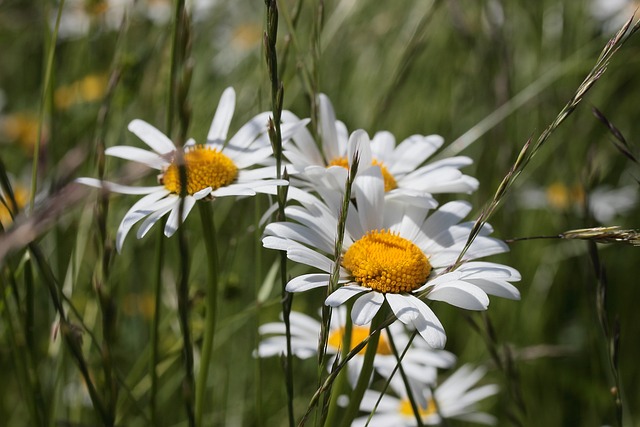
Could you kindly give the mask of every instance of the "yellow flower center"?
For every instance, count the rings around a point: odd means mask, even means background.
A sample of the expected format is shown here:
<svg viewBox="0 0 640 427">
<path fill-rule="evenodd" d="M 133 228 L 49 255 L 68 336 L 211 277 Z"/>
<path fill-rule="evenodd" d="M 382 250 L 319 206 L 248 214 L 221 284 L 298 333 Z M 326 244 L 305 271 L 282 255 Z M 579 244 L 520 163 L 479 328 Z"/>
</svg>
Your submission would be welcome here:
<svg viewBox="0 0 640 427">
<path fill-rule="evenodd" d="M 395 234 L 388 230 L 373 230 L 352 244 L 343 257 L 343 264 L 351 273 L 357 282 L 361 285 L 383 293 L 394 293 L 409 292 L 418 288 L 424 284 L 431 271 L 432 267 L 424 253 L 414 243 Z"/>
<path fill-rule="evenodd" d="M 203 145 L 197 145 L 188 149 L 184 154 L 184 163 L 186 168 L 187 182 L 187 192 L 190 196 L 210 186 L 214 190 L 228 185 L 234 181 L 238 174 L 238 169 L 231 159 L 220 152 Z M 160 179 L 161 184 L 168 190 L 173 193 L 180 194 L 180 178 L 179 167 L 174 161 L 166 170 Z"/>
<path fill-rule="evenodd" d="M 350 350 L 369 336 L 369 328 L 353 325 L 351 332 Z M 336 349 L 341 348 L 343 343 L 343 339 L 345 332 L 345 328 L 343 327 L 331 332 L 328 338 L 328 345 Z M 385 335 L 381 333 L 377 347 L 376 354 L 383 355 L 391 355 L 392 351 L 388 343 Z M 357 353 L 364 356 L 366 346 Z"/>
<path fill-rule="evenodd" d="M 21 186 L 16 186 L 13 188 L 14 198 L 16 203 L 19 210 L 23 209 L 27 205 L 29 196 L 29 192 Z M 0 202 L 0 223 L 2 223 L 2 226 L 6 228 L 12 223 L 12 216 L 6 205 Z M 9 201 L 8 197 L 3 196 L 7 205 L 11 206 L 11 202 Z"/>
<path fill-rule="evenodd" d="M 372 161 L 372 165 L 380 167 L 382 174 L 384 182 L 384 187 L 386 193 L 398 187 L 395 179 L 383 163 L 375 159 Z M 347 157 L 338 157 L 330 161 L 328 166 L 340 166 L 349 169 L 348 161 Z"/>
<path fill-rule="evenodd" d="M 428 400 L 427 408 L 418 407 L 420 417 L 424 420 L 428 417 L 437 413 L 436 408 L 433 398 Z M 410 402 L 408 399 L 403 399 L 400 404 L 399 412 L 404 416 L 414 418 L 414 412 Z"/>
</svg>

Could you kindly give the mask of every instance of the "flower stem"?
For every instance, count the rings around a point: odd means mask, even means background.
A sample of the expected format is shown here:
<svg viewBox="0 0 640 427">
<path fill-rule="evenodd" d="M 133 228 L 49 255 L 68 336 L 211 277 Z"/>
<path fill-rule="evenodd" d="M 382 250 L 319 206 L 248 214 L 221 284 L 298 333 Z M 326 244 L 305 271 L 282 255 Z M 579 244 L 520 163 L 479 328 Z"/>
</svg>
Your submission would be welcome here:
<svg viewBox="0 0 640 427">
<path fill-rule="evenodd" d="M 217 305 L 218 283 L 218 260 L 214 214 L 211 204 L 206 202 L 198 203 L 200 216 L 203 230 L 203 235 L 207 254 L 208 274 L 208 280 L 205 293 L 206 297 L 205 302 L 206 306 L 205 321 L 205 325 L 199 375 L 196 384 L 196 397 L 195 401 L 196 407 L 196 424 L 201 426 L 203 411 L 203 403 L 205 399 L 205 393 L 212 352 L 216 322 Z"/>
</svg>

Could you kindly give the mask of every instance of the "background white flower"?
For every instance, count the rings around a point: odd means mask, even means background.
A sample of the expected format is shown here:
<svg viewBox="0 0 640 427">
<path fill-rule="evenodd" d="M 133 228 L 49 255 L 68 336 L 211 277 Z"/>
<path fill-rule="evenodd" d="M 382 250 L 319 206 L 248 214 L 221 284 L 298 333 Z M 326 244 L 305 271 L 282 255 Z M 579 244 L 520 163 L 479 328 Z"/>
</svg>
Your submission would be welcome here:
<svg viewBox="0 0 640 427">
<path fill-rule="evenodd" d="M 271 167 L 251 168 L 262 163 L 272 152 L 267 132 L 267 123 L 270 113 L 266 112 L 259 114 L 250 120 L 227 142 L 227 135 L 235 107 L 235 91 L 228 87 L 222 95 L 208 134 L 206 144 L 196 145 L 194 140 L 190 140 L 185 144 L 183 157 L 187 175 L 187 187 L 181 221 L 179 217 L 181 189 L 177 161 L 177 148 L 170 139 L 157 129 L 142 120 L 134 120 L 129 125 L 129 130 L 135 134 L 154 151 L 150 151 L 128 146 L 114 146 L 105 150 L 105 154 L 140 163 L 159 171 L 160 186 L 145 187 L 127 186 L 89 178 L 79 178 L 76 182 L 124 194 L 144 194 L 145 196 L 133 205 L 125 215 L 118 229 L 115 247 L 120 251 L 125 237 L 135 224 L 144 219 L 137 233 L 137 238 L 142 238 L 157 221 L 165 215 L 169 214 L 164 232 L 167 237 L 173 235 L 181 222 L 185 220 L 197 200 L 227 196 L 251 196 L 257 193 L 274 193 L 276 186 L 288 184 L 285 180 L 274 180 L 275 169 Z M 306 120 L 282 123 L 282 136 L 285 141 L 299 128 L 305 125 Z"/>
<path fill-rule="evenodd" d="M 455 363 L 456 359 L 454 355 L 444 350 L 436 350 L 420 345 L 421 340 L 414 340 L 402 361 L 403 368 L 411 375 L 415 375 L 415 380 L 435 382 L 436 376 L 436 368 L 450 368 Z M 292 311 L 290 315 L 291 339 L 292 353 L 301 359 L 305 359 L 316 355 L 321 328 L 321 323 L 315 319 L 302 313 Z M 283 322 L 272 322 L 260 326 L 259 333 L 263 337 L 254 355 L 260 357 L 268 357 L 286 354 L 286 343 L 285 326 Z M 338 307 L 332 311 L 327 347 L 327 354 L 334 355 L 340 352 L 342 345 L 347 317 L 347 311 L 345 307 Z M 397 364 L 397 358 L 393 353 L 387 335 L 387 331 L 382 331 L 373 364 L 375 370 L 384 377 L 390 376 Z M 396 323 L 388 327 L 397 350 L 401 354 L 409 343 L 409 338 L 403 326 Z M 350 383 L 354 386 L 359 376 L 362 368 L 364 348 L 360 353 L 353 357 L 346 366 Z M 351 348 L 360 343 L 369 333 L 370 324 L 360 326 L 352 324 Z M 328 369 L 333 365 L 333 358 L 327 362 Z"/>
<path fill-rule="evenodd" d="M 472 163 L 470 158 L 463 156 L 448 158 L 423 165 L 444 143 L 444 139 L 438 135 L 412 135 L 397 145 L 394 135 L 387 131 L 381 131 L 376 133 L 370 143 L 360 145 L 358 174 L 366 173 L 369 168 L 379 167 L 384 178 L 386 197 L 405 197 L 409 204 L 415 196 L 424 198 L 436 193 L 470 193 L 478 189 L 478 182 L 475 178 L 462 174 L 459 169 Z M 335 118 L 335 113 L 330 101 L 326 95 L 320 94 L 318 98 L 319 114 L 319 132 L 321 139 L 321 148 L 319 149 L 309 131 L 305 128 L 297 132 L 283 153 L 291 163 L 290 173 L 301 181 L 291 181 L 302 188 L 316 188 L 317 177 L 326 173 L 328 167 L 341 177 L 337 179 L 336 189 L 345 180 L 346 170 L 351 164 L 349 136 L 346 126 Z"/>
<path fill-rule="evenodd" d="M 482 368 L 473 369 L 470 365 L 464 365 L 454 373 L 431 393 L 430 387 L 423 385 L 417 394 L 413 393 L 416 400 L 424 403 L 419 404 L 422 423 L 428 425 L 439 425 L 443 419 L 457 419 L 475 423 L 493 425 L 496 421 L 494 417 L 477 409 L 477 403 L 484 399 L 497 393 L 500 389 L 495 385 L 486 385 L 473 388 L 482 378 L 486 370 Z M 392 381 L 391 385 L 394 391 L 398 394 L 399 398 L 388 395 L 383 395 L 377 408 L 368 425 L 372 427 L 410 427 L 418 425 L 403 384 L 399 381 Z M 373 411 L 380 396 L 379 392 L 367 390 L 359 408 L 363 411 L 368 412 Z M 352 423 L 352 427 L 359 427 L 367 425 L 368 416 L 358 418 Z"/>
</svg>

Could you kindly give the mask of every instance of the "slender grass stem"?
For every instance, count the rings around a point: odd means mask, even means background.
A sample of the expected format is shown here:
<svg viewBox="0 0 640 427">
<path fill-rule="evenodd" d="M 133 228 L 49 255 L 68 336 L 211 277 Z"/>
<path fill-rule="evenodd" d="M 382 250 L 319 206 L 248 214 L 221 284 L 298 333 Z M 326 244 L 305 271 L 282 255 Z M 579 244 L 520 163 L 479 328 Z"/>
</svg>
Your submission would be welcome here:
<svg viewBox="0 0 640 427">
<path fill-rule="evenodd" d="M 283 106 L 284 89 L 278 73 L 278 58 L 276 48 L 279 12 L 276 0 L 265 0 L 266 10 L 266 31 L 264 40 L 269 77 L 271 84 L 272 118 L 269 122 L 269 135 L 276 164 L 276 177 L 279 179 L 283 177 L 282 160 L 282 146 L 281 117 Z M 290 427 L 295 426 L 295 420 L 293 404 L 294 395 L 293 382 L 293 363 L 291 341 L 290 315 L 293 297 L 290 293 L 286 292 L 287 274 L 287 259 L 285 253 L 280 253 L 280 269 L 283 321 L 285 325 L 286 347 L 286 352 L 284 356 L 285 386 L 287 393 L 287 413 Z M 277 192 L 278 212 L 277 216 L 279 221 L 286 221 L 285 209 L 287 193 L 285 188 L 279 187 Z"/>
<path fill-rule="evenodd" d="M 210 203 L 202 202 L 198 204 L 202 226 L 204 242 L 207 253 L 208 275 L 208 279 L 205 294 L 206 313 L 205 314 L 205 325 L 199 374 L 196 384 L 196 424 L 201 426 L 203 413 L 203 407 L 206 397 L 206 388 L 209 370 L 212 360 L 212 351 L 216 326 L 217 305 L 218 291 L 218 258 L 216 233 L 214 219 L 214 212 Z M 209 403 L 212 400 L 206 399 Z"/>
<path fill-rule="evenodd" d="M 331 294 L 338 286 L 340 271 L 340 260 L 342 256 L 342 251 L 346 226 L 347 217 L 351 200 L 351 193 L 354 181 L 358 171 L 359 159 L 358 155 L 356 155 L 349 171 L 345 186 L 343 199 L 336 231 L 336 237 L 333 260 L 335 260 L 327 289 L 327 296 Z M 320 367 L 320 372 L 324 371 L 324 358 L 326 351 L 332 311 L 331 307 L 325 305 L 322 308 L 322 316 L 321 331 L 318 344 L 318 363 Z M 328 409 L 326 413 L 327 418 L 324 420 L 323 424 L 331 426 L 334 422 L 337 410 L 337 396 L 334 395 L 341 392 L 345 380 L 346 372 L 342 372 L 338 377 L 337 385 L 337 389 L 331 391 L 331 396 Z M 348 314 L 345 320 L 347 329 L 343 341 L 343 354 L 340 356 L 344 358 L 351 347 L 351 320 Z M 338 367 L 334 364 L 333 369 Z M 319 379 L 323 378 L 319 374 Z"/>
</svg>

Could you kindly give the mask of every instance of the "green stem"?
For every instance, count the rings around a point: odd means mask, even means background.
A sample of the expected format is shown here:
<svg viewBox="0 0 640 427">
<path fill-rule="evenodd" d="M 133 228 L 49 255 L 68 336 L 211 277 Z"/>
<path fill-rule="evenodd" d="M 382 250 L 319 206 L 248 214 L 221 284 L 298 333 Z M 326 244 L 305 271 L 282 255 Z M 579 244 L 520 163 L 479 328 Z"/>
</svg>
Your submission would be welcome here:
<svg viewBox="0 0 640 427">
<path fill-rule="evenodd" d="M 213 346 L 216 323 L 218 284 L 218 260 L 214 214 L 211 204 L 204 201 L 198 203 L 200 216 L 203 230 L 203 235 L 207 253 L 208 275 L 208 281 L 205 293 L 206 297 L 205 302 L 206 306 L 205 323 L 200 369 L 196 385 L 196 424 L 201 426 L 203 411 L 203 403 L 205 400 L 205 393 Z"/>
</svg>

